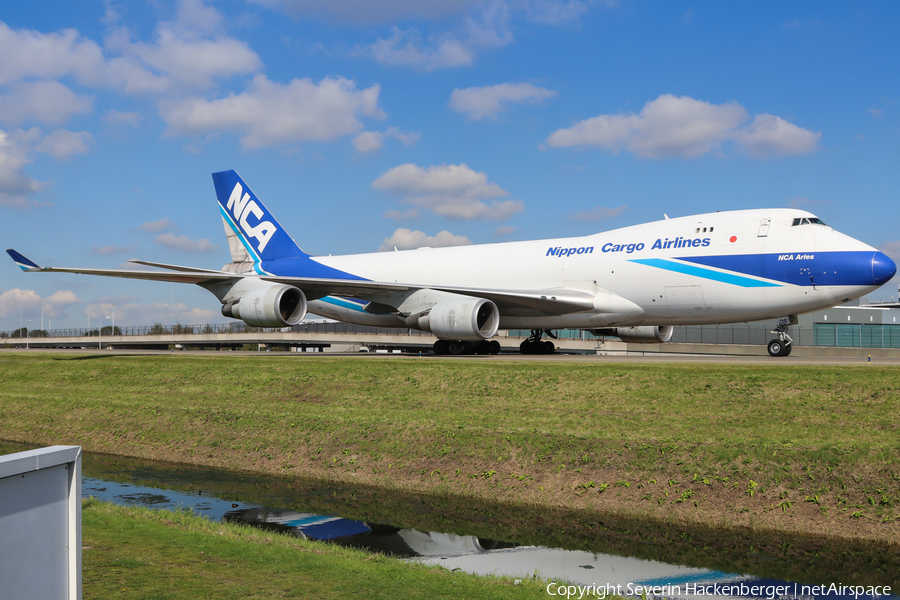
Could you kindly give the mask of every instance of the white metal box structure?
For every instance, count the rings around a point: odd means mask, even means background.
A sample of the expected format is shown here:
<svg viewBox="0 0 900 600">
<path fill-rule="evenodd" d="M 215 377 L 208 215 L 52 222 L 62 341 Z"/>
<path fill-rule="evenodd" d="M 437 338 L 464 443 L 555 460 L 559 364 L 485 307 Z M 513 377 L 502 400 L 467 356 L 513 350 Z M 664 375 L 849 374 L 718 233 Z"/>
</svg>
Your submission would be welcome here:
<svg viewBox="0 0 900 600">
<path fill-rule="evenodd" d="M 78 600 L 82 599 L 81 542 L 81 448 L 77 446 L 54 446 L 0 456 L 0 595 L 5 600 L 63 599 Z"/>
</svg>

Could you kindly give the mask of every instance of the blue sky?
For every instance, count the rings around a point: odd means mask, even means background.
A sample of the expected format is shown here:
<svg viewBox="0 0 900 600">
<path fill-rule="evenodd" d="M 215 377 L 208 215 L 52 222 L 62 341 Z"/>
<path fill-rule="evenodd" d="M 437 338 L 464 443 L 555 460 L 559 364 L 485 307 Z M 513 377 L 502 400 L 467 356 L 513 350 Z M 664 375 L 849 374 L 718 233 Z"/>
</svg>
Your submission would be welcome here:
<svg viewBox="0 0 900 600">
<path fill-rule="evenodd" d="M 235 168 L 304 249 L 313 254 L 340 254 L 402 248 L 582 235 L 661 218 L 728 209 L 795 206 L 812 211 L 829 224 L 900 259 L 896 196 L 900 186 L 900 3 L 752 3 L 555 0 L 331 0 L 130 1 L 33 3 L 13 0 L 0 9 L 0 238 L 41 265 L 119 268 L 129 257 L 217 269 L 230 261 L 209 173 Z M 8 261 L 0 272 L 0 330 L 16 329 L 21 315 L 38 328 L 43 308 L 46 327 L 83 327 L 116 309 L 116 325 L 223 322 L 216 298 L 197 287 L 68 275 L 28 275 Z M 897 293 L 896 280 L 872 296 L 886 300 Z"/>
</svg>

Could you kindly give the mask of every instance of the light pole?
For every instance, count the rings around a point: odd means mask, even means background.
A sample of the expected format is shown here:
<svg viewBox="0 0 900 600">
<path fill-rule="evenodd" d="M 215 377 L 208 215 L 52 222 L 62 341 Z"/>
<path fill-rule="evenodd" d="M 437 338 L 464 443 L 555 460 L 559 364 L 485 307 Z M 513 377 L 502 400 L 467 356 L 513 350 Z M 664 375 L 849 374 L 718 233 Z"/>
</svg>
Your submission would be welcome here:
<svg viewBox="0 0 900 600">
<path fill-rule="evenodd" d="M 115 305 L 113 305 L 112 310 L 112 330 L 110 334 L 115 335 Z"/>
<path fill-rule="evenodd" d="M 28 342 L 29 344 L 30 324 L 31 320 L 29 318 L 28 323 L 28 329 L 26 329 L 26 349 L 30 348 L 29 347 Z"/>
<path fill-rule="evenodd" d="M 98 341 L 98 349 L 102 350 L 102 320 L 97 319 L 99 320 Z M 111 318 L 108 316 L 106 316 L 106 320 L 107 319 Z"/>
<path fill-rule="evenodd" d="M 22 336 L 22 299 L 23 291 L 20 290 L 20 320 L 19 335 L 20 340 Z"/>
<path fill-rule="evenodd" d="M 89 338 L 90 332 L 90 319 L 89 310 L 91 299 L 91 292 L 92 286 L 89 286 L 89 295 L 88 304 L 86 309 L 87 317 L 87 335 Z"/>
</svg>

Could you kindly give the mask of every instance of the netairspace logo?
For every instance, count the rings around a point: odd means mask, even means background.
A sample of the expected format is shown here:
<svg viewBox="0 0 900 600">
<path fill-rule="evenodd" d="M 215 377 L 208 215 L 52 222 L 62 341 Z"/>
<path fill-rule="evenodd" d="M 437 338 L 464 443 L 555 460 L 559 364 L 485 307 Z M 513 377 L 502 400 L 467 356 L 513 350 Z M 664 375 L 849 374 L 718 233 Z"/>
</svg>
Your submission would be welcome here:
<svg viewBox="0 0 900 600">
<path fill-rule="evenodd" d="M 264 215 L 263 211 L 255 201 L 250 199 L 250 194 L 244 193 L 240 183 L 236 183 L 230 196 L 226 207 L 232 214 L 234 222 L 239 224 L 246 237 L 256 239 L 258 243 L 257 248 L 258 253 L 263 252 L 268 242 L 277 230 L 273 223 L 269 221 L 260 221 Z M 251 226 L 246 219 L 252 214 L 256 218 L 257 226 Z"/>
<path fill-rule="evenodd" d="M 603 599 L 612 595 L 637 598 L 700 596 L 733 596 L 755 598 L 764 598 L 768 600 L 795 600 L 822 596 L 851 597 L 855 600 L 862 598 L 876 598 L 890 595 L 892 586 L 848 586 L 840 583 L 827 585 L 801 585 L 797 584 L 769 585 L 749 584 L 745 582 L 718 584 L 689 583 L 682 585 L 642 585 L 638 584 L 576 585 L 551 581 L 546 588 L 546 593 L 550 596 L 557 596 L 569 599 L 594 598 Z"/>
</svg>

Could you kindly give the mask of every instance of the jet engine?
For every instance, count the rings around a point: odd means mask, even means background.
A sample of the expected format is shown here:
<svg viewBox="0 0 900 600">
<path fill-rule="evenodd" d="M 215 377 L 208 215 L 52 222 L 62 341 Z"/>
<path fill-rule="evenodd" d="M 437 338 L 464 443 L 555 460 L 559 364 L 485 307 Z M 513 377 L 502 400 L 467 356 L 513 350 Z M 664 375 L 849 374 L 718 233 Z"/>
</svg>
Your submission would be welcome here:
<svg viewBox="0 0 900 600">
<path fill-rule="evenodd" d="M 597 329 L 591 331 L 597 336 L 608 335 L 619 337 L 622 341 L 630 343 L 661 343 L 669 341 L 671 339 L 673 332 L 672 326 L 640 326 L 636 327 L 628 327 Z"/>
<path fill-rule="evenodd" d="M 286 285 L 272 283 L 260 282 L 258 285 L 241 294 L 238 300 L 225 303 L 222 307 L 222 314 L 228 317 L 240 319 L 249 325 L 257 327 L 284 327 L 298 324 L 305 317 L 307 310 L 307 300 L 305 294 L 298 288 Z"/>
<path fill-rule="evenodd" d="M 406 320 L 407 326 L 429 332 L 442 339 L 457 340 L 483 340 L 491 338 L 496 334 L 499 324 L 499 311 L 496 305 L 489 300 L 462 296 L 433 305 L 429 310 L 411 315 Z"/>
</svg>

